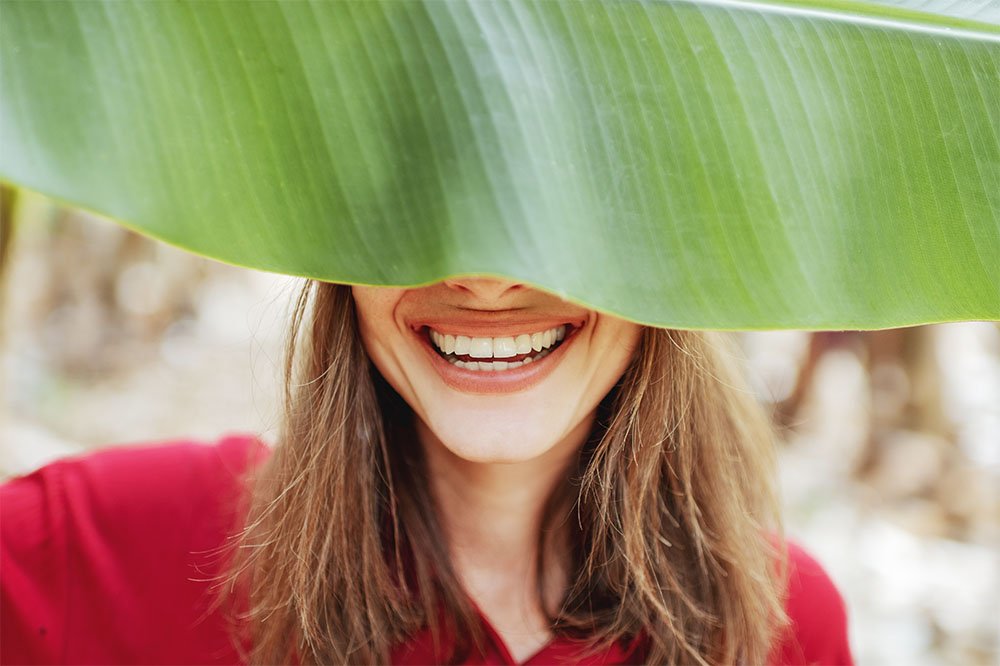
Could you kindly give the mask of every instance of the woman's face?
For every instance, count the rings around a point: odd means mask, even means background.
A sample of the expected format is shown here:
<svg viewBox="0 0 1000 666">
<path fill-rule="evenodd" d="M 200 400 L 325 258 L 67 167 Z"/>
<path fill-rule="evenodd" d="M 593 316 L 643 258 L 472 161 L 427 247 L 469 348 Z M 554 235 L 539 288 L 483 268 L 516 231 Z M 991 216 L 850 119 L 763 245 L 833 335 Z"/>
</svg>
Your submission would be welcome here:
<svg viewBox="0 0 1000 666">
<path fill-rule="evenodd" d="M 578 306 L 519 283 L 491 278 L 460 278 L 420 288 L 353 287 L 363 342 L 376 367 L 444 446 L 463 459 L 480 462 L 517 462 L 536 458 L 581 430 L 589 430 L 596 406 L 623 374 L 637 345 L 641 326 Z"/>
</svg>

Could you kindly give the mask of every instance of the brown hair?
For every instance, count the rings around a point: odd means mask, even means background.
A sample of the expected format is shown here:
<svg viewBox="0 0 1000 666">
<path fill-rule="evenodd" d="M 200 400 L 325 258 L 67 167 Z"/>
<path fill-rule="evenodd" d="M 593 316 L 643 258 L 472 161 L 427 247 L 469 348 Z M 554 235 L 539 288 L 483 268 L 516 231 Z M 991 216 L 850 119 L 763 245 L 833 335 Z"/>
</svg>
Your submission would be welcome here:
<svg viewBox="0 0 1000 666">
<path fill-rule="evenodd" d="M 784 563 L 777 506 L 772 491 L 772 435 L 765 415 L 739 382 L 723 340 L 718 334 L 645 328 L 630 366 L 599 407 L 596 423 L 565 483 L 551 499 L 539 543 L 556 520 L 570 528 L 570 583 L 560 607 L 549 612 L 555 634 L 589 638 L 595 650 L 642 635 L 648 663 L 764 663 L 781 622 Z M 387 663 L 392 647 L 426 626 L 436 635 L 467 636 L 450 657 L 459 661 L 482 642 L 481 626 L 449 562 L 408 407 L 374 368 L 363 349 L 351 292 L 348 286 L 308 282 L 295 307 L 286 368 L 286 417 L 280 443 L 253 480 L 249 511 L 228 578 L 246 597 L 240 642 L 251 644 L 250 660 L 255 663 Z"/>
</svg>

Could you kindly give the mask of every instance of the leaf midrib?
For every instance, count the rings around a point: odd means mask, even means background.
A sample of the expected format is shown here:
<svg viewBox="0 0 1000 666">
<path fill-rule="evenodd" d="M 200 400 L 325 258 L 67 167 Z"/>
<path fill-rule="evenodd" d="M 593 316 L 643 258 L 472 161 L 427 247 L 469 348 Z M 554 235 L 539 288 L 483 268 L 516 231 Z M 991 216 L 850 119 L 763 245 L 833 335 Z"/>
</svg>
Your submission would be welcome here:
<svg viewBox="0 0 1000 666">
<path fill-rule="evenodd" d="M 957 37 L 976 38 L 1000 43 L 1000 25 L 946 14 L 907 9 L 902 7 L 858 0 L 655 0 L 661 2 L 704 5 L 785 15 L 796 15 L 816 18 L 823 17 L 830 20 L 879 26 L 887 29 L 918 30 L 943 37 Z M 956 30 L 961 30 L 963 35 L 956 35 Z"/>
</svg>

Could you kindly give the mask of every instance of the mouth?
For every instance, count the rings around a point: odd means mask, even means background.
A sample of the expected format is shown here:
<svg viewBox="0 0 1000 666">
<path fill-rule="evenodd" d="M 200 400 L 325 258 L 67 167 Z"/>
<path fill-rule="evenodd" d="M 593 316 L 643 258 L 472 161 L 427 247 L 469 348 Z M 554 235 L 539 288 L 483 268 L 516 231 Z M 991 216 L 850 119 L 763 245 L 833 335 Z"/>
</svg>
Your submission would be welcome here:
<svg viewBox="0 0 1000 666">
<path fill-rule="evenodd" d="M 518 326 L 510 322 L 498 325 L 479 322 L 456 325 L 449 322 L 426 324 L 413 329 L 429 357 L 432 365 L 444 382 L 453 388 L 467 393 L 508 393 L 526 390 L 542 381 L 555 370 L 580 331 L 586 324 L 586 318 L 562 323 L 555 321 Z"/>
<path fill-rule="evenodd" d="M 528 332 L 508 336 L 490 337 L 444 333 L 428 326 L 423 329 L 425 339 L 440 357 L 456 367 L 473 372 L 508 372 L 542 360 L 561 346 L 576 330 L 572 324 L 563 324 L 540 331 Z"/>
</svg>

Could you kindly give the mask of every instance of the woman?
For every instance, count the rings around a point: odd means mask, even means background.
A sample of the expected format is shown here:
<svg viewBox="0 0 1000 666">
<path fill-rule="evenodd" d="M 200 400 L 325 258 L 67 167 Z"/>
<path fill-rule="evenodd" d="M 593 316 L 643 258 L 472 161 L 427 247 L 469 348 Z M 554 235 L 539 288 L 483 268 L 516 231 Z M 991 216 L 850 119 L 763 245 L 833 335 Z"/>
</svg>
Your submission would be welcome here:
<svg viewBox="0 0 1000 666">
<path fill-rule="evenodd" d="M 295 312 L 287 370 L 287 413 L 281 441 L 271 455 L 250 437 L 231 437 L 212 447 L 183 443 L 115 450 L 49 466 L 2 488 L 3 663 L 227 663 L 845 663 L 850 661 L 842 600 L 817 564 L 793 545 L 785 552 L 771 486 L 771 440 L 766 420 L 738 381 L 721 340 L 709 334 L 642 327 L 511 281 L 470 276 L 412 289 L 307 283 Z"/>
</svg>

